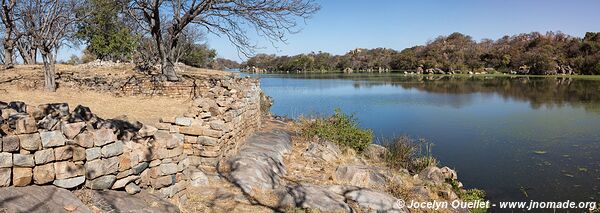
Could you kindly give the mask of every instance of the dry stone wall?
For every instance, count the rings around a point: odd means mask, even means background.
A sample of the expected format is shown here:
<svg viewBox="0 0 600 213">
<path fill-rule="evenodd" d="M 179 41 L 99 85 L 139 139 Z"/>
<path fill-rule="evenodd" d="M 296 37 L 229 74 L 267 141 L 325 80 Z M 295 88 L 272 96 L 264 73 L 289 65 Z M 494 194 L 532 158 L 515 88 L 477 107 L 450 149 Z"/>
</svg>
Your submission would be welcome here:
<svg viewBox="0 0 600 213">
<path fill-rule="evenodd" d="M 102 119 L 93 114 L 89 108 L 80 105 L 71 111 L 67 104 L 46 104 L 38 106 L 27 105 L 22 102 L 0 102 L 0 187 L 36 185 L 53 185 L 69 189 L 79 187 L 85 187 L 93 189 L 124 189 L 133 194 L 144 188 L 152 188 L 169 198 L 191 185 L 199 185 L 207 183 L 206 172 L 215 172 L 215 167 L 222 158 L 235 153 L 248 136 L 257 130 L 261 124 L 260 101 L 260 91 L 257 79 L 239 79 L 214 81 L 212 87 L 193 100 L 193 105 L 185 115 L 171 118 L 163 118 L 158 124 L 150 125 L 116 119 Z"/>
</svg>

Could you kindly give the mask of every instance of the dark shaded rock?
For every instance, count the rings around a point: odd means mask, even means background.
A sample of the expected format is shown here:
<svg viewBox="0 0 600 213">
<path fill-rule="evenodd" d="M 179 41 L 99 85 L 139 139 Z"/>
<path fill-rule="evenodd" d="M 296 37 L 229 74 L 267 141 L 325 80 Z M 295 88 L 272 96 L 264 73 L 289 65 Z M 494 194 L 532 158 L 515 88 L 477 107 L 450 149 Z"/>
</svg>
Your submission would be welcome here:
<svg viewBox="0 0 600 213">
<path fill-rule="evenodd" d="M 48 104 L 40 105 L 39 108 L 43 110 L 44 114 L 48 115 L 52 115 L 54 117 L 64 117 L 69 115 L 69 107 L 67 103 L 51 103 L 53 104 Z"/>
<path fill-rule="evenodd" d="M 69 121 L 71 122 L 90 121 L 94 116 L 89 107 L 81 106 L 83 105 L 78 105 L 73 111 L 70 116 Z"/>
<path fill-rule="evenodd" d="M 26 111 L 26 104 L 24 102 L 18 101 L 13 101 L 8 104 L 8 107 L 13 109 L 19 113 L 25 113 Z"/>
</svg>

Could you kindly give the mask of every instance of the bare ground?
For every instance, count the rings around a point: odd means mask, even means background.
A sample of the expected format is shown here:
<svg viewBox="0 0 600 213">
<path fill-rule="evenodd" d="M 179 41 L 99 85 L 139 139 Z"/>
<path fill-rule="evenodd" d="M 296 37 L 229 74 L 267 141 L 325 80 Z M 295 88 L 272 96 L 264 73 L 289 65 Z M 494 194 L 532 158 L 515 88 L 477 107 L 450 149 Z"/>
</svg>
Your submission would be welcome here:
<svg viewBox="0 0 600 213">
<path fill-rule="evenodd" d="M 139 121 L 143 123 L 152 124 L 159 121 L 160 117 L 171 116 L 176 116 L 184 114 L 188 108 L 190 101 L 185 98 L 162 97 L 158 96 L 149 97 L 145 96 L 138 96 L 118 97 L 110 93 L 84 90 L 75 88 L 61 87 L 55 92 L 47 92 L 41 89 L 43 86 L 43 73 L 41 65 L 17 65 L 15 68 L 7 70 L 0 70 L 0 101 L 22 101 L 28 104 L 34 105 L 50 103 L 68 103 L 71 108 L 75 108 L 78 105 L 89 106 L 92 112 L 103 118 L 113 118 L 125 115 L 129 119 Z M 118 66 L 106 67 L 94 67 L 63 65 L 57 65 L 57 75 L 68 73 L 76 73 L 80 75 L 91 76 L 99 76 L 115 78 L 121 78 L 128 75 L 145 75 L 134 69 L 133 65 L 123 64 Z M 179 75 L 190 75 L 198 77 L 218 76 L 231 75 L 231 74 L 223 71 L 193 68 L 185 66 L 180 71 Z"/>
</svg>

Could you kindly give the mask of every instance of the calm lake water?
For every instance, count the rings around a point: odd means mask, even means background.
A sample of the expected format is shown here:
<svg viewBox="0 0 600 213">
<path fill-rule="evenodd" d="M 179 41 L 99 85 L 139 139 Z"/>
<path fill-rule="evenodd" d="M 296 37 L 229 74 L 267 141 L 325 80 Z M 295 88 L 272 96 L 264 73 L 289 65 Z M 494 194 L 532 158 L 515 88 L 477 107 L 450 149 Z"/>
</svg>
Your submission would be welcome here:
<svg viewBox="0 0 600 213">
<path fill-rule="evenodd" d="M 492 201 L 538 200 L 543 201 L 600 201 L 600 80 L 561 78 L 494 77 L 406 76 L 398 74 L 365 74 L 279 75 L 260 75 L 262 90 L 274 99 L 273 113 L 296 118 L 301 115 L 329 115 L 336 108 L 340 108 L 345 112 L 355 114 L 362 127 L 372 129 L 377 137 L 389 137 L 403 135 L 426 139 L 435 144 L 433 151 L 442 164 L 457 169 L 460 179 L 466 187 L 484 189 Z"/>
</svg>

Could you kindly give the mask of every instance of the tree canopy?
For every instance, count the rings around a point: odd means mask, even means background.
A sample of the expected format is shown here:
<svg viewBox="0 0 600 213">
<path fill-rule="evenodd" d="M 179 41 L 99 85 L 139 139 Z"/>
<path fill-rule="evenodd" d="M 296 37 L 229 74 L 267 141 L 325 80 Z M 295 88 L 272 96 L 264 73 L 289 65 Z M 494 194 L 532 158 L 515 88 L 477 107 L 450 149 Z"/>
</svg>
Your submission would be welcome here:
<svg viewBox="0 0 600 213">
<path fill-rule="evenodd" d="M 280 56 L 261 54 L 256 55 L 248 59 L 242 66 L 247 67 L 255 67 L 269 71 L 310 72 L 317 72 L 340 71 L 348 69 L 364 71 L 416 70 L 419 66 L 424 69 L 433 68 L 438 68 L 445 71 L 462 72 L 492 70 L 503 72 L 520 72 L 524 74 L 554 74 L 559 73 L 600 74 L 600 33 L 589 32 L 582 38 L 575 37 L 559 32 L 548 32 L 544 34 L 536 32 L 507 36 L 496 40 L 484 39 L 478 42 L 471 37 L 460 33 L 453 33 L 447 36 L 440 36 L 424 45 L 416 46 L 399 51 L 385 48 L 367 49 L 355 49 L 343 55 L 334 55 L 322 52 L 316 53 L 301 54 L 293 56 Z"/>
</svg>

